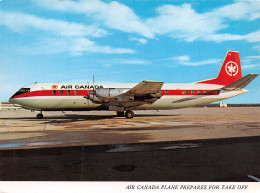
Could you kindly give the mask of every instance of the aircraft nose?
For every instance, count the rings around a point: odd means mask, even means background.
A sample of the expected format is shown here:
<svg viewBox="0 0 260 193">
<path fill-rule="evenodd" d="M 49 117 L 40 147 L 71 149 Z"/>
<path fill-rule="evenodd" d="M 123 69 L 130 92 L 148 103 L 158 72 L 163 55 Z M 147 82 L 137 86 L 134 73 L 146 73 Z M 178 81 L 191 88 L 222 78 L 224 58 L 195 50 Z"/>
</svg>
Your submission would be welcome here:
<svg viewBox="0 0 260 193">
<path fill-rule="evenodd" d="M 16 99 L 12 97 L 9 99 L 9 103 L 13 104 L 17 104 L 16 101 Z"/>
<path fill-rule="evenodd" d="M 14 103 L 14 99 L 12 99 L 12 96 L 9 100 L 9 103 L 13 104 Z"/>
<path fill-rule="evenodd" d="M 12 100 L 13 101 L 15 98 L 14 99 L 15 94 L 13 95 L 9 98 L 9 102 L 10 104 Z"/>
</svg>

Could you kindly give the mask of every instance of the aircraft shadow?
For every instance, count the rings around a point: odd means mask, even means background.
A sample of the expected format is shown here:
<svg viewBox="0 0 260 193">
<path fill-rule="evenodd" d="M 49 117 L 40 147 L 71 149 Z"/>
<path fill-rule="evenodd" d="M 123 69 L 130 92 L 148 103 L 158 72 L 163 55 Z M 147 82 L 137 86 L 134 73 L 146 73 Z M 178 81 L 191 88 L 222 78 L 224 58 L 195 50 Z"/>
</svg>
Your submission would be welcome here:
<svg viewBox="0 0 260 193">
<path fill-rule="evenodd" d="M 69 123 L 87 121 L 96 120 L 103 120 L 116 118 L 118 121 L 118 119 L 127 120 L 125 117 L 118 117 L 115 115 L 83 115 L 67 114 L 66 117 L 47 117 L 42 120 L 46 120 L 45 121 L 39 124 L 45 124 L 62 123 Z M 178 116 L 176 115 L 158 115 L 150 114 L 152 115 L 146 114 L 139 114 L 135 116 L 137 117 L 141 117 L 158 116 Z M 30 119 L 33 121 L 38 121 L 38 120 L 34 118 Z"/>
<path fill-rule="evenodd" d="M 63 116 L 56 116 L 50 117 L 46 116 L 42 119 L 36 119 L 36 117 L 14 117 L 0 118 L 0 120 L 25 120 L 38 121 L 43 120 L 53 122 L 73 122 L 77 121 L 96 120 L 101 120 L 114 118 L 121 119 L 127 119 L 124 117 L 118 117 L 115 115 L 84 115 L 70 114 L 66 114 Z M 159 114 L 136 114 L 135 117 L 156 117 L 179 116 L 177 115 L 173 115 L 163 114 L 157 115 Z"/>
</svg>

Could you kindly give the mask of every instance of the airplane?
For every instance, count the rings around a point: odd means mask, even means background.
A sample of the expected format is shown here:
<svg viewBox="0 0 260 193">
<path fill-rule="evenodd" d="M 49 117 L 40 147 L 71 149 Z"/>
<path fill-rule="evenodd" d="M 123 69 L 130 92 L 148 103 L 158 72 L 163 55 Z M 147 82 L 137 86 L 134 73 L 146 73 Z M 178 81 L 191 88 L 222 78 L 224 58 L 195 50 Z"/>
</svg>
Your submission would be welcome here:
<svg viewBox="0 0 260 193">
<path fill-rule="evenodd" d="M 144 80 L 138 84 L 132 83 L 105 83 L 95 84 L 93 79 L 93 84 L 79 83 L 34 83 L 21 88 L 9 99 L 10 103 L 21 105 L 23 108 L 41 112 L 35 118 L 40 119 L 44 118 L 42 111 L 78 111 L 103 110 L 116 111 L 118 117 L 134 118 L 134 110 L 156 110 L 173 109 L 189 107 L 206 104 L 217 101 L 229 98 L 248 92 L 245 88 L 250 82 L 258 76 L 258 74 L 252 73 L 242 77 L 242 75 L 239 52 L 233 51 L 228 51 L 217 77 L 212 79 L 205 80 L 192 83 L 166 83 L 159 81 Z"/>
</svg>

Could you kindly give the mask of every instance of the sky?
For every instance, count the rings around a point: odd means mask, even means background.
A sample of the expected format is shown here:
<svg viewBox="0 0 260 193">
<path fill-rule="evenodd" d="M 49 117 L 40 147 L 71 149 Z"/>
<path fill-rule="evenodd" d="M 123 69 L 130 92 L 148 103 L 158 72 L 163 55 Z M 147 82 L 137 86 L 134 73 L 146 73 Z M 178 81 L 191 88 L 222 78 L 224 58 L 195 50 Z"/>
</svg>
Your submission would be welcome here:
<svg viewBox="0 0 260 193">
<path fill-rule="evenodd" d="M 0 101 L 8 101 L 11 95 L 23 86 L 36 82 L 91 82 L 94 73 L 96 82 L 113 82 L 138 83 L 144 80 L 150 80 L 163 81 L 169 83 L 189 83 L 216 77 L 228 50 L 240 51 L 243 76 L 249 73 L 260 73 L 260 0 L 214 0 L 210 1 L 204 0 L 142 0 L 121 0 L 117 1 L 85 0 L 0 0 Z M 250 92 L 224 101 L 228 103 L 260 103 L 260 79 L 258 76 L 247 88 Z"/>
</svg>

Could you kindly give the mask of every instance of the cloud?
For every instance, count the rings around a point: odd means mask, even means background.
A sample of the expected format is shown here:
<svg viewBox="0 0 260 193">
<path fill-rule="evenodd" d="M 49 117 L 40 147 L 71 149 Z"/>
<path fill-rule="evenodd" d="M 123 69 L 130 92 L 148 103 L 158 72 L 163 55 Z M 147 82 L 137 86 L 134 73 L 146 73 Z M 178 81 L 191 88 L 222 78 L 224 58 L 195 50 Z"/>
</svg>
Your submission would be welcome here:
<svg viewBox="0 0 260 193">
<path fill-rule="evenodd" d="M 117 63 L 124 64 L 139 64 L 140 65 L 149 64 L 152 62 L 148 60 L 134 59 L 117 59 Z"/>
<path fill-rule="evenodd" d="M 180 56 L 169 58 L 168 59 L 168 60 L 172 60 L 177 62 L 178 63 L 182 65 L 189 66 L 198 66 L 211 64 L 215 64 L 220 62 L 223 60 L 217 59 L 210 59 L 197 62 L 192 62 L 190 61 L 190 57 L 187 55 L 183 55 L 185 56 Z"/>
<path fill-rule="evenodd" d="M 23 49 L 24 52 L 32 54 L 57 54 L 66 52 L 70 52 L 73 55 L 81 55 L 85 53 L 96 53 L 115 54 L 130 54 L 135 53 L 135 51 L 131 49 L 119 48 L 114 48 L 110 46 L 104 46 L 98 45 L 94 42 L 90 40 L 83 37 L 71 38 L 51 38 L 47 37 L 49 38 L 43 38 L 36 43 L 32 45 L 29 45 L 29 47 Z M 31 48 L 33 47 L 34 49 Z"/>
<path fill-rule="evenodd" d="M 260 30 L 258 30 L 258 31 L 250 33 L 246 35 L 242 35 L 226 34 L 212 34 L 205 37 L 204 39 L 208 41 L 212 41 L 219 42 L 228 41 L 241 40 L 245 40 L 249 42 L 260 42 Z"/>
<path fill-rule="evenodd" d="M 108 60 L 110 61 L 106 60 L 101 60 L 97 61 L 100 62 L 103 66 L 108 67 L 116 65 L 144 65 L 150 64 L 153 62 L 149 60 L 139 59 L 129 59 L 115 58 L 117 59 Z"/>
<path fill-rule="evenodd" d="M 47 38 L 38 37 L 34 33 L 34 38 L 38 38 L 36 42 L 37 42 L 25 49 L 26 53 L 37 54 L 47 54 L 67 52 L 68 51 L 75 55 L 80 55 L 85 52 L 90 52 L 111 54 L 134 53 L 135 51 L 131 49 L 119 48 L 115 48 L 108 46 L 104 46 L 98 45 L 93 41 L 92 41 L 85 37 L 101 37 L 106 35 L 108 33 L 104 30 L 96 27 L 92 25 L 89 26 L 77 23 L 63 21 L 52 19 L 46 19 L 38 17 L 34 15 L 24 14 L 25 13 L 4 12 L 0 11 L 0 25 L 4 25 L 16 32 L 21 32 L 28 31 L 34 29 L 43 31 L 48 34 Z"/>
<path fill-rule="evenodd" d="M 50 0 L 40 1 L 34 0 L 35 3 L 49 9 L 83 14 L 87 17 L 89 17 L 107 27 L 129 33 L 136 33 L 146 38 L 155 38 L 155 36 L 167 35 L 173 38 L 191 42 L 196 40 L 207 41 L 213 41 L 218 42 L 236 40 L 246 40 L 250 42 L 255 42 L 259 40 L 259 32 L 257 32 L 246 35 L 219 33 L 219 31 L 228 28 L 229 21 L 234 20 L 243 20 L 250 21 L 260 18 L 260 1 L 250 1 L 238 0 L 231 4 L 214 9 L 203 13 L 199 13 L 194 10 L 191 5 L 186 3 L 179 5 L 167 4 L 156 8 L 157 16 L 149 18 L 140 18 L 132 9 L 121 3 L 115 1 L 109 2 L 105 2 L 98 0 L 84 0 L 74 1 L 68 0 L 64 1 Z M 131 40 L 135 40 L 141 43 L 145 42 L 144 39 L 136 39 L 129 39 Z"/>
<path fill-rule="evenodd" d="M 258 55 L 256 56 L 248 56 L 244 57 L 241 59 L 242 69 L 259 69 L 260 67 L 260 56 Z"/>
<path fill-rule="evenodd" d="M 248 56 L 244 58 L 251 59 L 260 59 L 260 56 Z"/>
<path fill-rule="evenodd" d="M 210 12 L 209 12 L 205 14 L 209 17 L 216 17 L 220 19 L 224 19 L 241 20 L 241 19 L 246 20 L 253 20 L 259 18 L 260 5 L 260 1 L 250 0 L 237 0 L 235 3 L 218 8 L 217 8 Z"/>
<path fill-rule="evenodd" d="M 175 60 L 180 62 L 178 63 L 182 63 L 190 61 L 190 57 L 187 55 L 183 55 L 185 56 L 180 56 L 169 58 L 171 60 Z"/>
<path fill-rule="evenodd" d="M 158 16 L 154 18 L 147 19 L 147 23 L 158 35 L 169 34 L 172 38 L 179 39 L 183 39 L 187 41 L 193 41 L 205 35 L 210 34 L 214 32 L 223 26 L 218 20 L 214 19 L 215 25 L 212 25 L 213 21 L 209 19 L 205 16 L 201 14 L 196 13 L 192 8 L 190 4 L 184 4 L 180 6 L 170 5 L 166 5 L 159 7 L 156 9 Z"/>
<path fill-rule="evenodd" d="M 211 34 L 209 35 L 205 37 L 204 36 L 204 40 L 209 41 L 214 41 L 219 43 L 225 41 L 243 40 L 247 39 L 246 38 L 246 37 L 241 35 L 227 34 Z"/>
<path fill-rule="evenodd" d="M 254 69 L 258 67 L 259 69 L 260 65 L 255 65 L 251 64 L 249 65 L 242 65 L 241 68 L 245 70 L 250 69 Z"/>
<path fill-rule="evenodd" d="M 52 19 L 46 19 L 38 17 L 34 15 L 24 14 L 25 13 L 8 12 L 4 12 L 0 11 L 0 15 L 1 19 L 0 21 L 0 25 L 4 25 L 9 27 L 10 28 L 15 31 L 18 32 L 34 29 L 45 31 L 56 35 L 63 36 L 84 36 L 101 37 L 107 35 L 107 32 L 104 30 L 96 27 L 92 25 L 88 26 L 81 24 L 70 22 L 63 21 Z"/>
<path fill-rule="evenodd" d="M 113 48 L 109 46 L 104 46 L 96 45 L 95 42 L 89 40 L 84 38 L 76 38 L 78 39 L 74 39 L 74 41 L 70 44 L 72 45 L 66 45 L 67 47 L 71 47 L 71 49 L 72 51 L 77 53 L 88 52 L 94 52 L 99 53 L 97 52 L 109 54 L 115 53 L 117 54 L 130 53 L 130 54 L 135 52 L 135 51 L 131 49 L 117 48 Z"/>
<path fill-rule="evenodd" d="M 248 40 L 250 42 L 260 42 L 260 30 L 257 31 L 244 36 L 246 40 Z"/>
<path fill-rule="evenodd" d="M 130 38 L 129 39 L 129 40 L 134 41 L 136 41 L 140 43 L 145 44 L 147 43 L 147 39 L 141 38 L 136 38 L 132 37 Z"/>
<path fill-rule="evenodd" d="M 260 45 L 257 45 L 252 47 L 253 49 L 257 49 L 260 55 Z"/>
<path fill-rule="evenodd" d="M 164 34 L 169 34 L 172 38 L 184 40 L 190 42 L 197 40 L 210 41 L 220 42 L 224 41 L 237 40 L 246 40 L 250 42 L 255 42 L 260 40 L 259 35 L 259 31 L 247 35 L 229 34 L 225 34 L 217 33 L 221 30 L 228 28 L 228 20 L 248 20 L 257 19 L 256 15 L 258 15 L 260 10 L 260 6 L 259 1 L 244 1 L 242 2 L 237 2 L 233 4 L 215 9 L 211 11 L 203 13 L 198 13 L 192 8 L 190 4 L 184 4 L 179 6 L 171 5 L 165 5 L 157 8 L 158 15 L 157 17 L 148 19 L 147 22 L 155 32 L 161 35 Z"/>
<path fill-rule="evenodd" d="M 115 1 L 110 2 L 106 3 L 99 0 L 84 0 L 74 1 L 66 0 L 68 1 L 46 0 L 41 2 L 36 0 L 34 0 L 35 3 L 46 8 L 74 13 L 80 13 L 92 18 L 96 21 L 100 22 L 107 27 L 125 32 L 132 33 L 136 33 L 140 34 L 145 37 L 149 38 L 153 38 L 154 34 L 149 28 L 148 26 L 144 25 L 144 21 L 135 14 L 133 10 L 126 6 L 122 4 Z"/>
</svg>

